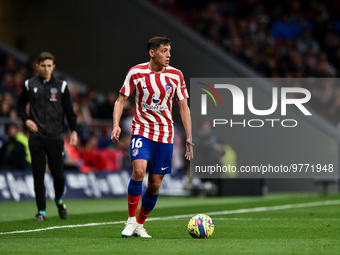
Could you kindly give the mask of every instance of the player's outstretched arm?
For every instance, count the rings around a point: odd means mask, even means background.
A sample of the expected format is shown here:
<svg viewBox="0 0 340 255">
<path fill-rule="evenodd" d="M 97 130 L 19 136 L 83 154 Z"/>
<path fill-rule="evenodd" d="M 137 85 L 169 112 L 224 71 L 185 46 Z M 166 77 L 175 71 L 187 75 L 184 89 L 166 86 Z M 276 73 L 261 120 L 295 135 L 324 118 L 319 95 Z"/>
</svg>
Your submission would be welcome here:
<svg viewBox="0 0 340 255">
<path fill-rule="evenodd" d="M 191 126 L 191 119 L 190 110 L 187 103 L 187 99 L 183 99 L 183 100 L 178 101 L 179 106 L 179 110 L 182 121 L 186 134 L 187 137 L 186 142 L 186 150 L 185 157 L 187 160 L 191 160 L 192 157 L 193 159 L 193 150 L 192 146 L 195 145 L 192 143 Z"/>
<path fill-rule="evenodd" d="M 120 93 L 115 103 L 113 113 L 113 130 L 111 134 L 111 140 L 115 143 L 119 143 L 119 138 L 121 133 L 121 129 L 119 125 L 120 120 L 123 112 L 124 106 L 125 103 L 128 97 Z"/>
</svg>

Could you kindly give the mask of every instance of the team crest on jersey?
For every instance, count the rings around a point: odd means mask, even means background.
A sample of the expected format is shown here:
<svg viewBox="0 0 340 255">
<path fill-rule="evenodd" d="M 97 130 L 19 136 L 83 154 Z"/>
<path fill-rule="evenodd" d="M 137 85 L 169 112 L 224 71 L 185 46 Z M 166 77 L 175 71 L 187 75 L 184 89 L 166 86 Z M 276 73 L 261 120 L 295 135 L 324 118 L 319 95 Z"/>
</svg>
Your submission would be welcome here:
<svg viewBox="0 0 340 255">
<path fill-rule="evenodd" d="M 139 151 L 139 150 L 140 149 L 136 148 L 132 150 L 132 156 L 134 157 L 138 155 Z"/>
<path fill-rule="evenodd" d="M 171 94 L 173 90 L 173 85 L 171 84 L 166 84 L 165 89 L 166 89 L 166 93 L 169 94 Z"/>
<path fill-rule="evenodd" d="M 38 89 L 37 87 L 34 87 L 33 91 L 35 92 L 33 93 L 36 93 Z"/>
<path fill-rule="evenodd" d="M 50 90 L 51 96 L 50 101 L 57 101 L 56 95 L 58 91 L 56 88 L 52 87 Z"/>
</svg>

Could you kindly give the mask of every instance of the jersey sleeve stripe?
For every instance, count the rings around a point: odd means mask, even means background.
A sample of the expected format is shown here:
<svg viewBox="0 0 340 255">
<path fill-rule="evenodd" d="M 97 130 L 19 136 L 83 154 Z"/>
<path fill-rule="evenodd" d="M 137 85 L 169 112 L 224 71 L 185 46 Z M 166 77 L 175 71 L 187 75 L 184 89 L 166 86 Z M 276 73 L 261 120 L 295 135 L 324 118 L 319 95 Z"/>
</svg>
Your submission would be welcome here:
<svg viewBox="0 0 340 255">
<path fill-rule="evenodd" d="M 25 82 L 25 86 L 27 91 L 29 90 L 29 80 L 26 80 Z"/>
<path fill-rule="evenodd" d="M 61 92 L 64 93 L 67 85 L 67 82 L 65 81 L 63 81 L 61 89 Z"/>
</svg>

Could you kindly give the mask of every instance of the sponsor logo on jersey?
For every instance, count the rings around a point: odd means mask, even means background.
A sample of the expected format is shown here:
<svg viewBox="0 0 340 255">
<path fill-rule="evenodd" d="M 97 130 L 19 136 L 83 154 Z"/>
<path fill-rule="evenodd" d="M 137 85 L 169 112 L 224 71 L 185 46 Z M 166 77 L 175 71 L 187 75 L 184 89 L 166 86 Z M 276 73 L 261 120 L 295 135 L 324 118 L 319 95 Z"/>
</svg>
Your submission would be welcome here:
<svg viewBox="0 0 340 255">
<path fill-rule="evenodd" d="M 152 102 L 157 105 L 158 104 L 162 101 L 160 100 L 162 99 L 156 98 L 156 95 L 153 95 L 152 98 Z"/>
<path fill-rule="evenodd" d="M 143 109 L 155 111 L 163 111 L 168 109 L 168 107 L 163 105 L 158 105 L 161 101 L 161 99 L 157 98 L 156 95 L 153 95 L 152 98 L 152 104 L 150 105 L 144 102 L 141 103 L 142 110 Z"/>
<path fill-rule="evenodd" d="M 163 111 L 168 109 L 168 107 L 167 106 L 159 105 L 149 105 L 146 103 L 142 102 L 141 106 L 142 108 L 143 109 L 155 111 Z"/>
</svg>

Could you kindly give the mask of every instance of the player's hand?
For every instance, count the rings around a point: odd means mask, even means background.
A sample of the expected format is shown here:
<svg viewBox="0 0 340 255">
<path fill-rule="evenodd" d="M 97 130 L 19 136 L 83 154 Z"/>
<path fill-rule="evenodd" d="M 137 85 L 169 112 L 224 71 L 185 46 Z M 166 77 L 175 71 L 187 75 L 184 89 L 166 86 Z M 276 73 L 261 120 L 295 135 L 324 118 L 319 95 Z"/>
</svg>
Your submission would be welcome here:
<svg viewBox="0 0 340 255">
<path fill-rule="evenodd" d="M 72 131 L 70 139 L 70 144 L 73 148 L 74 147 L 77 145 L 78 140 L 78 136 L 76 131 Z"/>
<path fill-rule="evenodd" d="M 25 121 L 25 123 L 27 127 L 31 132 L 36 133 L 38 132 L 38 128 L 35 122 L 29 119 Z"/>
<path fill-rule="evenodd" d="M 121 132 L 121 128 L 119 126 L 115 126 L 117 127 L 114 127 L 112 132 L 111 135 L 111 139 L 113 142 L 114 143 L 119 143 L 119 139 Z"/>
<path fill-rule="evenodd" d="M 186 150 L 185 157 L 187 160 L 191 160 L 193 157 L 193 148 L 194 144 L 190 141 L 192 140 L 188 138 L 187 140 L 186 138 Z"/>
</svg>

